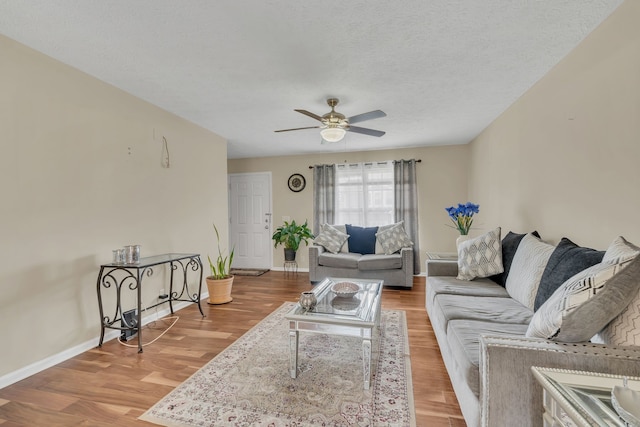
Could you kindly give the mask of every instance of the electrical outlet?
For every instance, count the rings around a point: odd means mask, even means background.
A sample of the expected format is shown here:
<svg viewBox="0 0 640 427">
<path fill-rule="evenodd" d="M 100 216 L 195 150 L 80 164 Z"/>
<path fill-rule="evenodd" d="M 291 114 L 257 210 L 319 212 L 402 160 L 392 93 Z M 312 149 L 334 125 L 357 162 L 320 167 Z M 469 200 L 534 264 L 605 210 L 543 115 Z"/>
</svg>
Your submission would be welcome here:
<svg viewBox="0 0 640 427">
<path fill-rule="evenodd" d="M 123 313 L 121 321 L 121 328 L 137 328 L 137 310 L 133 309 Z M 127 341 L 133 338 L 137 333 L 137 329 L 123 329 L 121 332 L 121 340 Z"/>
</svg>

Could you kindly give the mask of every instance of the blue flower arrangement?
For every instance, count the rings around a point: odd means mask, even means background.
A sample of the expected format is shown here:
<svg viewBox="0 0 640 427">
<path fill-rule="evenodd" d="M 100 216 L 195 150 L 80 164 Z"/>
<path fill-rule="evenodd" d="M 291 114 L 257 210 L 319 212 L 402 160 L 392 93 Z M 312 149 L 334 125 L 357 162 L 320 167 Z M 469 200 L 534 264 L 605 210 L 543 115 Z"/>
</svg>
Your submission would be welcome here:
<svg viewBox="0 0 640 427">
<path fill-rule="evenodd" d="M 473 215 L 479 212 L 479 205 L 468 202 L 465 204 L 460 204 L 456 207 L 452 206 L 453 207 L 444 208 L 455 225 L 453 228 L 455 228 L 459 231 L 461 235 L 467 235 L 471 227 L 473 220 Z"/>
</svg>

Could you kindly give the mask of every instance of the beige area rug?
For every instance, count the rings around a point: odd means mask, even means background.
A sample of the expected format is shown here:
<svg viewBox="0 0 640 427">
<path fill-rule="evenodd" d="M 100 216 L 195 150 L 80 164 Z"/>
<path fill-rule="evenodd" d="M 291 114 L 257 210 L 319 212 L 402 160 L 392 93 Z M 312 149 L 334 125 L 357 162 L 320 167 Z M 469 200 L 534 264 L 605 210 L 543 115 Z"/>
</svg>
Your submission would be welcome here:
<svg viewBox="0 0 640 427">
<path fill-rule="evenodd" d="M 231 275 L 248 276 L 260 276 L 270 270 L 267 269 L 231 269 L 230 272 Z"/>
<path fill-rule="evenodd" d="M 284 304 L 222 352 L 146 412 L 140 419 L 164 426 L 260 426 L 283 427 L 320 426 L 415 426 L 415 417 L 406 319 L 404 311 L 382 311 L 380 338 L 374 345 L 376 360 L 372 368 L 374 376 L 370 390 L 363 390 L 361 341 L 357 338 L 300 332 L 298 378 L 292 379 L 289 374 L 289 344 L 287 323 L 284 316 L 295 303 Z"/>
</svg>

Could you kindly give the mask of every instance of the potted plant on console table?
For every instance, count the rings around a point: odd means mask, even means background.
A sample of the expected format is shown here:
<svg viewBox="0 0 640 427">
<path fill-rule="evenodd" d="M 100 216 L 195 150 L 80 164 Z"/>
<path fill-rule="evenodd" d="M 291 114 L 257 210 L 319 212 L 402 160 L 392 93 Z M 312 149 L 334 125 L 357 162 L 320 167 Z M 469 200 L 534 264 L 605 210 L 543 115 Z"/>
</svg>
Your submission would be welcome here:
<svg viewBox="0 0 640 427">
<path fill-rule="evenodd" d="M 296 224 L 295 219 L 289 223 L 285 220 L 283 225 L 277 228 L 272 237 L 274 241 L 274 249 L 280 244 L 284 245 L 285 261 L 295 261 L 295 256 L 301 242 L 303 242 L 308 246 L 308 240 L 313 239 L 314 236 L 309 228 L 308 229 L 307 220 L 303 225 Z"/>
<path fill-rule="evenodd" d="M 228 256 L 224 256 L 220 247 L 220 238 L 217 228 L 214 223 L 214 229 L 216 234 L 217 240 L 218 255 L 215 262 L 208 256 L 211 273 L 206 279 L 209 296 L 208 304 L 224 304 L 232 301 L 231 293 L 234 276 L 230 274 L 231 266 L 234 254 L 233 248 Z"/>
</svg>

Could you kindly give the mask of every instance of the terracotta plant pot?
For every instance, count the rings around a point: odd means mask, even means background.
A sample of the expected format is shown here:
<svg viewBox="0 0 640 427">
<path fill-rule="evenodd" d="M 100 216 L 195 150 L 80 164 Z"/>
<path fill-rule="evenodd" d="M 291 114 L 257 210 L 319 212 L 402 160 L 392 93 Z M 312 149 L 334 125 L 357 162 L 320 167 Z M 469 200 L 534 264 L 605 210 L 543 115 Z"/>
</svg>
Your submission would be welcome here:
<svg viewBox="0 0 640 427">
<path fill-rule="evenodd" d="M 209 298 L 207 303 L 211 305 L 224 304 L 232 301 L 231 293 L 234 276 L 230 276 L 224 279 L 213 279 L 211 276 L 206 278 L 207 288 L 208 286 Z"/>
</svg>

